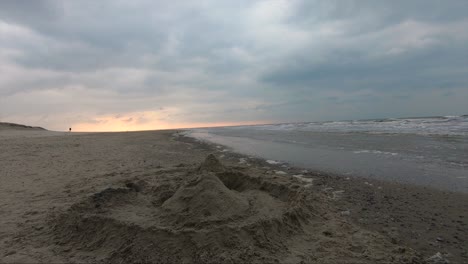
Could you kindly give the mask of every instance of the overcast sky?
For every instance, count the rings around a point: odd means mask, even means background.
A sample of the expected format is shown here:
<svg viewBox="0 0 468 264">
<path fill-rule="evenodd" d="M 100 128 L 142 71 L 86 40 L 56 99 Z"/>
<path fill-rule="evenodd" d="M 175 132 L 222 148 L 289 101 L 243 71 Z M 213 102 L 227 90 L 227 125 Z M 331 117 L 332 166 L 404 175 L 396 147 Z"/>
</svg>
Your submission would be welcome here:
<svg viewBox="0 0 468 264">
<path fill-rule="evenodd" d="M 211 0 L 177 1 L 94 0 L 60 1 L 0 0 L 0 120 L 41 126 L 54 130 L 66 130 L 70 126 L 78 130 L 127 130 L 232 124 L 355 119 L 390 117 L 468 114 L 468 1 L 393 0 L 389 1 L 306 0 L 232 1 Z"/>
</svg>

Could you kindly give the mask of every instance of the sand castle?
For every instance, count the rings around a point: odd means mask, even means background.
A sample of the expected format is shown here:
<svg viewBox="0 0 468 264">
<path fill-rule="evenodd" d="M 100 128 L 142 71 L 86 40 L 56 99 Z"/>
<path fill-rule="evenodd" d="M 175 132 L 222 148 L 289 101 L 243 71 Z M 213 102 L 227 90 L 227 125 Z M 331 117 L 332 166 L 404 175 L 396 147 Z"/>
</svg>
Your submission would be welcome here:
<svg viewBox="0 0 468 264">
<path fill-rule="evenodd" d="M 171 185 L 160 185 L 145 181 L 127 182 L 124 186 L 105 189 L 74 205 L 65 212 L 51 219 L 52 226 L 51 235 L 55 242 L 68 248 L 76 253 L 99 252 L 105 262 L 132 262 L 187 263 L 199 262 L 208 263 L 270 262 L 281 262 L 358 260 L 409 260 L 415 257 L 410 250 L 395 257 L 389 249 L 395 247 L 376 234 L 366 232 L 340 221 L 329 214 L 320 202 L 320 197 L 307 193 L 307 189 L 279 181 L 275 182 L 269 181 L 224 167 L 213 155 L 209 155 L 199 167 L 187 172 L 181 184 Z M 349 250 L 349 243 L 355 246 L 354 250 Z M 170 171 L 164 177 L 171 178 Z"/>
</svg>

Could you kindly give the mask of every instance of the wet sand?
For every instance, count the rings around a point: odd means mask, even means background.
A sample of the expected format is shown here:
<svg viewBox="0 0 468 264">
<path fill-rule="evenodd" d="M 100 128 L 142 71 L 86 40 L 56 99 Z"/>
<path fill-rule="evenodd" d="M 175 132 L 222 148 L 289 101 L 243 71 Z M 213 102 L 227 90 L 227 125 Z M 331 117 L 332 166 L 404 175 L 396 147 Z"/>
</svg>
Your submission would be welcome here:
<svg viewBox="0 0 468 264">
<path fill-rule="evenodd" d="M 172 131 L 81 134 L 65 133 L 41 135 L 21 131 L 4 133 L 0 131 L 0 262 L 12 263 L 63 262 L 196 262 L 213 263 L 266 262 L 295 263 L 306 262 L 329 263 L 399 263 L 406 262 L 421 263 L 440 251 L 440 257 L 455 263 L 467 262 L 468 195 L 440 191 L 420 187 L 387 183 L 364 179 L 353 179 L 274 164 L 262 160 L 224 151 L 215 145 L 198 142 L 190 138 L 179 136 Z"/>
<path fill-rule="evenodd" d="M 230 128 L 195 129 L 188 132 L 191 136 L 227 146 L 240 153 L 288 162 L 298 167 L 309 168 L 352 177 L 357 176 L 375 179 L 429 187 L 445 191 L 468 193 L 468 180 L 466 168 L 468 168 L 468 137 L 459 136 L 425 135 L 407 134 L 343 133 L 329 132 L 273 131 L 257 130 L 253 127 L 242 128 Z"/>
</svg>

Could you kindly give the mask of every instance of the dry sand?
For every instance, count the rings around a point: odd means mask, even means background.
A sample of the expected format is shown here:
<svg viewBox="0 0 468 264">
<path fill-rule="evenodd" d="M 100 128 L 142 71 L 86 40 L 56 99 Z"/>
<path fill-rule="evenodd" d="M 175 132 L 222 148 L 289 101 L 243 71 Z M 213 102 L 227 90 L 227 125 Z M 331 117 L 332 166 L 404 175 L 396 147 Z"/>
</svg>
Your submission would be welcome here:
<svg viewBox="0 0 468 264">
<path fill-rule="evenodd" d="M 56 133 L 43 131 L 5 130 L 0 133 L 0 261 L 9 263 L 92 262 L 116 263 L 139 262 L 177 263 L 181 262 L 224 263 L 257 262 L 304 263 L 420 263 L 440 252 L 431 262 L 449 260 L 453 263 L 467 262 L 467 196 L 410 186 L 341 177 L 315 172 L 305 172 L 297 168 L 286 168 L 260 160 L 222 151 L 215 146 L 179 136 L 172 131 L 82 134 Z"/>
</svg>

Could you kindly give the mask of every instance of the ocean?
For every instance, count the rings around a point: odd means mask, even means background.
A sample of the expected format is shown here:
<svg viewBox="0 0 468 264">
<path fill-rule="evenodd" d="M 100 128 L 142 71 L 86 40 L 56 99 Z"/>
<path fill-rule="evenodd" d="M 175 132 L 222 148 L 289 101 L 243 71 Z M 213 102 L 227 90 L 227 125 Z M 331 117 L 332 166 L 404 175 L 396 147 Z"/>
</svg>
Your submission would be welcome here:
<svg viewBox="0 0 468 264">
<path fill-rule="evenodd" d="M 279 124 L 209 128 L 189 129 L 186 135 L 202 140 L 225 146 L 233 151 L 299 167 L 339 174 L 348 177 L 363 177 L 426 186 L 448 191 L 468 193 L 468 115 L 461 116 L 448 116 L 359 120 L 324 122 L 287 123 Z"/>
</svg>

